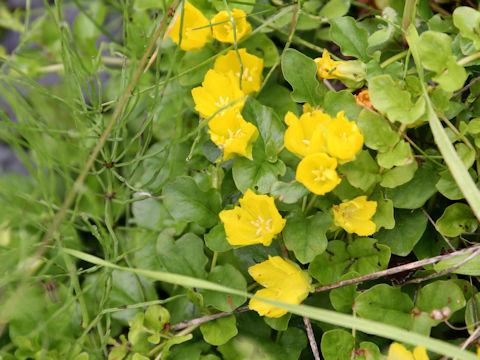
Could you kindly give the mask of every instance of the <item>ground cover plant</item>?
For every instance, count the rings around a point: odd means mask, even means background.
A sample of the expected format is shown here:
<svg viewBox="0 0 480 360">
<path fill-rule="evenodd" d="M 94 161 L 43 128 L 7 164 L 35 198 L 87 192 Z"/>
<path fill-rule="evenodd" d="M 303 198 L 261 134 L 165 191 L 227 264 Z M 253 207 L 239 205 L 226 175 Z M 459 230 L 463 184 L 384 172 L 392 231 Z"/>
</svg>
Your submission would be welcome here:
<svg viewBox="0 0 480 360">
<path fill-rule="evenodd" d="M 480 12 L 472 1 L 400 0 L 369 1 L 331 0 L 282 1 L 278 0 L 136 0 L 46 1 L 0 3 L 0 138 L 25 166 L 22 172 L 1 171 L 0 188 L 0 359 L 186 359 L 190 360 L 283 359 L 478 359 L 480 344 L 479 302 L 480 250 L 477 231 L 480 207 L 478 184 L 480 133 Z"/>
</svg>

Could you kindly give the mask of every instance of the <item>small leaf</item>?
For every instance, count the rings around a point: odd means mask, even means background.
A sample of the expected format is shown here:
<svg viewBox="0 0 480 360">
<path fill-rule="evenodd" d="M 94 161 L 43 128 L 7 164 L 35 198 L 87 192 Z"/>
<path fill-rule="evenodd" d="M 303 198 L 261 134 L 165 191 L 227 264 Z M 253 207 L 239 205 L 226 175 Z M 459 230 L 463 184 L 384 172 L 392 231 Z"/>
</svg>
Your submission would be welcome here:
<svg viewBox="0 0 480 360">
<path fill-rule="evenodd" d="M 205 323 L 200 326 L 200 330 L 202 334 L 205 341 L 210 344 L 216 346 L 223 345 L 232 338 L 237 335 L 238 331 L 236 325 L 236 319 L 235 315 L 231 315 L 226 317 L 221 318 L 211 321 Z"/>
<path fill-rule="evenodd" d="M 205 244 L 210 250 L 220 252 L 224 252 L 232 249 L 234 246 L 230 245 L 226 239 L 225 229 L 223 224 L 219 224 L 214 227 L 204 236 Z"/>
<path fill-rule="evenodd" d="M 352 272 L 356 272 L 361 275 L 372 273 L 387 268 L 390 257 L 390 251 L 388 247 L 377 243 L 376 239 L 368 238 L 357 238 L 347 247 L 344 241 L 335 240 L 329 241 L 326 251 L 316 257 L 309 266 L 309 273 L 323 285 L 329 284 L 338 281 L 345 273 Z"/>
<path fill-rule="evenodd" d="M 416 302 L 416 306 L 420 310 L 424 312 L 430 313 L 434 310 L 441 310 L 445 307 L 449 307 L 452 315 L 456 311 L 462 309 L 466 303 L 465 298 L 462 291 L 454 281 L 450 280 L 438 280 L 421 288 L 418 294 Z M 435 323 L 439 323 L 443 320 L 439 320 Z M 447 319 L 451 316 L 449 315 Z"/>
<path fill-rule="evenodd" d="M 377 161 L 380 166 L 387 169 L 390 169 L 395 166 L 401 166 L 406 164 L 412 161 L 414 161 L 411 147 L 409 143 L 403 140 L 399 141 L 393 149 L 387 152 L 383 153 L 379 153 L 377 156 Z"/>
<path fill-rule="evenodd" d="M 175 240 L 167 234 L 162 233 L 157 240 L 157 253 L 160 261 L 167 271 L 174 273 L 200 278 L 206 278 L 206 274 L 205 267 L 208 261 L 208 259 L 204 253 L 204 243 L 199 237 L 191 233 L 187 233 L 177 240 Z"/>
<path fill-rule="evenodd" d="M 209 281 L 243 291 L 246 291 L 247 283 L 244 277 L 236 268 L 229 264 L 217 265 L 211 272 L 208 277 Z M 230 311 L 234 310 L 244 303 L 246 299 L 245 297 L 237 295 L 229 295 L 209 290 L 203 290 L 203 296 L 205 305 L 210 305 L 221 311 Z"/>
<path fill-rule="evenodd" d="M 367 147 L 374 150 L 378 150 L 380 152 L 386 152 L 396 144 L 399 140 L 399 136 L 397 132 L 393 131 L 387 121 L 382 118 L 371 111 L 365 109 L 360 112 L 358 120 L 358 125 L 364 137 L 364 142 Z"/>
<path fill-rule="evenodd" d="M 278 59 L 278 51 L 276 46 L 274 42 L 266 35 L 262 33 L 257 33 L 241 43 L 241 48 L 246 48 L 248 53 L 255 55 L 261 58 L 263 58 L 265 67 L 270 67 L 276 64 Z"/>
<path fill-rule="evenodd" d="M 279 331 L 287 331 L 289 322 L 292 315 L 291 313 L 288 313 L 278 318 L 276 318 L 264 317 L 264 322 L 268 325 L 273 329 Z"/>
<path fill-rule="evenodd" d="M 412 162 L 406 164 L 406 165 L 395 167 L 384 172 L 382 176 L 382 181 L 381 179 L 380 185 L 387 188 L 394 188 L 404 184 L 408 182 L 413 178 L 418 167 L 418 163 L 414 160 L 410 161 Z"/>
<path fill-rule="evenodd" d="M 208 192 L 201 191 L 196 183 L 191 177 L 181 176 L 176 179 L 174 183 L 168 184 L 164 187 L 162 193 L 165 197 L 164 202 L 165 206 L 173 218 L 191 222 L 195 222 L 204 227 L 210 227 L 214 225 L 218 222 L 218 214 L 221 209 L 221 198 L 218 192 L 212 190 Z"/>
<path fill-rule="evenodd" d="M 478 221 L 474 215 L 470 207 L 463 203 L 455 203 L 455 204 L 448 206 L 445 210 L 442 216 L 437 220 L 436 224 L 439 232 L 446 236 L 451 237 L 458 236 L 465 232 L 473 232 L 477 229 L 478 225 Z"/>
<path fill-rule="evenodd" d="M 330 290 L 329 297 L 331 303 L 335 310 L 345 313 L 352 313 L 352 308 L 355 298 L 359 294 L 356 290 L 356 284 L 353 284 Z M 357 272 L 349 272 L 341 277 L 340 281 L 351 279 L 360 276 Z"/>
<path fill-rule="evenodd" d="M 302 103 L 306 102 L 313 106 L 322 104 L 323 100 L 323 95 L 325 87 L 320 85 L 317 79 L 317 65 L 313 60 L 294 49 L 289 48 L 282 54 L 282 70 L 284 78 L 289 82 L 293 89 L 293 91 L 291 95 L 294 101 Z"/>
<path fill-rule="evenodd" d="M 242 112 L 245 119 L 257 126 L 264 143 L 265 149 L 265 154 L 268 161 L 276 161 L 277 155 L 283 147 L 284 143 L 283 136 L 285 131 L 285 127 L 274 111 L 270 108 L 261 104 L 253 98 L 249 98 L 245 105 L 243 112 Z"/>
<path fill-rule="evenodd" d="M 369 199 L 377 202 L 377 208 L 372 220 L 377 226 L 377 232 L 381 228 L 389 229 L 393 229 L 395 225 L 394 212 L 394 208 L 393 203 L 389 198 L 385 198 L 381 190 L 379 188 L 371 195 Z"/>
<path fill-rule="evenodd" d="M 435 186 L 440 193 L 447 198 L 451 200 L 459 200 L 464 198 L 464 197 L 449 170 L 445 170 L 440 173 L 440 178 Z"/>
<path fill-rule="evenodd" d="M 349 183 L 353 186 L 366 191 L 381 180 L 381 176 L 379 174 L 379 167 L 368 151 L 364 150 L 357 154 L 355 160 L 343 164 L 339 167 L 339 171 L 346 176 Z"/>
<path fill-rule="evenodd" d="M 476 49 L 480 49 L 480 12 L 470 7 L 461 6 L 456 8 L 453 14 L 453 22 L 455 26 L 460 30 L 461 35 L 465 38 L 472 40 L 474 44 Z"/>
<path fill-rule="evenodd" d="M 334 329 L 335 330 L 330 330 L 323 333 L 321 343 L 321 351 L 323 356 L 325 360 L 336 360 L 351 359 L 352 353 L 354 349 L 355 345 L 355 340 L 352 334 L 344 330 Z"/>
<path fill-rule="evenodd" d="M 422 96 L 416 103 L 412 103 L 411 94 L 396 84 L 394 82 L 390 75 L 379 75 L 369 80 L 369 86 L 370 96 L 373 106 L 387 116 L 392 121 L 397 121 L 404 124 L 411 124 L 418 120 L 425 112 L 425 101 Z"/>
<path fill-rule="evenodd" d="M 336 18 L 341 17 L 347 13 L 350 7 L 350 0 L 331 0 L 323 6 L 318 14 L 318 16 L 327 18 L 328 19 Z"/>
<path fill-rule="evenodd" d="M 340 46 L 342 55 L 353 56 L 367 62 L 369 58 L 367 54 L 368 40 L 368 32 L 364 29 L 358 26 L 356 20 L 351 17 L 341 17 L 339 18 L 331 19 L 330 22 L 331 26 L 330 31 L 330 36 L 332 41 Z"/>
<path fill-rule="evenodd" d="M 383 229 L 376 233 L 375 236 L 380 243 L 388 246 L 393 254 L 401 256 L 407 256 L 413 249 L 415 245 L 420 239 L 426 228 L 427 222 L 427 218 L 421 210 L 409 211 L 411 210 L 395 210 L 395 227 L 390 230 Z"/>
<path fill-rule="evenodd" d="M 295 203 L 309 193 L 308 189 L 305 188 L 304 185 L 296 181 L 293 181 L 288 183 L 277 181 L 272 184 L 271 190 L 271 194 L 279 201 L 287 204 L 291 204 Z"/>
<path fill-rule="evenodd" d="M 402 293 L 400 288 L 394 288 L 386 284 L 378 284 L 365 291 L 356 297 L 354 306 L 356 313 L 360 316 L 368 319 L 385 323 L 406 329 L 410 328 L 412 319 L 411 312 L 414 306 L 413 302 L 407 294 Z"/>
<path fill-rule="evenodd" d="M 261 194 L 269 193 L 272 185 L 277 179 L 279 176 L 284 174 L 286 170 L 285 164 L 279 160 L 272 164 L 265 159 L 264 149 L 259 149 L 258 142 L 254 145 L 253 154 L 253 160 L 242 158 L 236 159 L 233 166 L 232 173 L 235 184 L 240 191 L 244 193 L 249 189 L 255 189 Z"/>
<path fill-rule="evenodd" d="M 422 167 L 417 170 L 412 180 L 406 183 L 391 189 L 386 189 L 386 196 L 392 200 L 394 207 L 405 209 L 414 209 L 422 207 L 426 202 L 429 199 L 437 192 L 435 185 L 439 178 L 436 167 L 430 162 L 426 162 Z"/>
<path fill-rule="evenodd" d="M 327 248 L 327 242 L 326 233 L 332 222 L 330 215 L 322 212 L 318 212 L 312 217 L 307 219 L 303 214 L 295 214 L 294 216 L 287 218 L 287 222 L 283 231 L 284 237 L 284 242 L 287 249 L 294 251 L 296 258 L 303 264 L 311 262 L 315 256 L 322 253 Z"/>
<path fill-rule="evenodd" d="M 344 111 L 346 116 L 349 121 L 356 121 L 362 109 L 360 106 L 358 106 L 353 95 L 349 92 L 345 90 L 335 92 L 337 91 L 328 91 L 325 95 L 323 106 L 326 113 L 332 117 L 336 116 L 339 111 Z"/>
<path fill-rule="evenodd" d="M 162 306 L 158 305 L 153 305 L 148 307 L 146 311 L 145 310 L 144 325 L 149 329 L 159 331 L 163 331 L 166 324 L 170 321 L 170 314 L 167 309 Z"/>
<path fill-rule="evenodd" d="M 170 350 L 172 346 L 191 340 L 194 336 L 191 334 L 186 334 L 188 335 L 180 336 L 176 336 L 172 338 L 167 341 L 162 349 L 161 358 L 161 360 L 166 360 L 170 354 Z"/>
</svg>

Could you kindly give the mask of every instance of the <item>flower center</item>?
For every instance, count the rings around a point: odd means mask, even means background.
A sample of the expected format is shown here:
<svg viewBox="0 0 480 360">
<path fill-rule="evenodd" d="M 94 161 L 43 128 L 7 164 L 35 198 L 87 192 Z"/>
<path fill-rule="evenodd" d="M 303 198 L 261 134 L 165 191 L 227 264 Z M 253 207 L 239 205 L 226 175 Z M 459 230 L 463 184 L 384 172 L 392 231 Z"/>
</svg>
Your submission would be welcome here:
<svg viewBox="0 0 480 360">
<path fill-rule="evenodd" d="M 334 179 L 335 175 L 335 171 L 331 169 L 325 169 L 322 165 L 320 168 L 316 170 L 312 170 L 313 175 L 315 176 L 314 181 L 317 182 L 326 182 L 326 181 Z"/>
<path fill-rule="evenodd" d="M 244 134 L 242 131 L 242 129 L 237 129 L 234 133 L 232 129 L 227 129 L 228 134 L 229 136 L 225 141 L 225 143 L 227 143 L 233 140 L 238 137 L 243 136 Z"/>
<path fill-rule="evenodd" d="M 223 96 L 219 96 L 217 103 L 216 101 L 215 104 L 216 106 L 220 108 L 225 107 L 229 102 L 229 97 L 227 97 L 223 98 Z"/>
<path fill-rule="evenodd" d="M 242 80 L 251 82 L 252 80 L 253 82 L 252 72 L 250 71 L 248 67 L 244 67 L 242 75 Z M 239 77 L 240 76 L 240 72 L 237 72 L 236 75 L 237 76 Z"/>
<path fill-rule="evenodd" d="M 251 223 L 253 225 L 256 227 L 257 227 L 256 235 L 259 236 L 263 235 L 264 232 L 271 232 L 272 230 L 270 227 L 272 223 L 272 219 L 269 219 L 265 220 L 259 215 L 255 221 L 252 220 Z"/>
</svg>

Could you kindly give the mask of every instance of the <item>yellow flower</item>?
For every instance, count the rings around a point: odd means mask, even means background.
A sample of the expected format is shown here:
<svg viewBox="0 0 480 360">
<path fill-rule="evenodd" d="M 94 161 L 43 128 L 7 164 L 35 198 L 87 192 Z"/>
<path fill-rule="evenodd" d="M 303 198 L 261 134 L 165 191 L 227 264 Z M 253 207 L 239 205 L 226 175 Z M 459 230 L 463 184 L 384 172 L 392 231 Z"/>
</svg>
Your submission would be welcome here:
<svg viewBox="0 0 480 360">
<path fill-rule="evenodd" d="M 224 111 L 210 120 L 208 124 L 209 128 L 208 134 L 209 133 L 212 141 L 223 150 L 223 159 L 227 160 L 231 158 L 236 154 L 252 159 L 252 143 L 258 138 L 258 131 L 256 126 L 244 120 L 241 114 L 236 109 L 232 108 Z"/>
<path fill-rule="evenodd" d="M 330 155 L 342 160 L 347 161 L 352 159 L 358 151 L 360 151 L 363 145 L 363 136 L 355 122 L 349 122 L 345 116 L 344 111 L 340 111 L 334 119 L 326 125 L 326 139 L 328 151 Z"/>
<path fill-rule="evenodd" d="M 360 196 L 350 201 L 344 202 L 342 204 L 333 206 L 334 220 L 335 224 L 341 227 L 349 233 L 355 233 L 360 236 L 368 236 L 374 233 L 376 229 L 376 226 L 374 222 L 370 220 L 376 212 L 377 205 L 377 201 L 367 201 L 367 196 Z"/>
<path fill-rule="evenodd" d="M 244 196 L 239 200 L 240 206 L 236 206 L 233 210 L 224 210 L 220 212 L 219 216 L 224 224 L 227 240 L 232 245 L 240 245 L 242 246 L 260 243 L 266 246 L 270 245 L 274 236 L 282 231 L 283 227 L 285 226 L 286 220 L 281 217 L 274 203 L 274 198 L 266 195 L 257 195 L 248 189 Z"/>
<path fill-rule="evenodd" d="M 324 137 L 324 125 L 331 121 L 330 116 L 318 110 L 313 110 L 313 111 L 302 114 L 299 120 L 292 112 L 288 112 L 285 116 L 285 122 L 288 126 L 284 136 L 284 143 L 286 148 L 293 153 L 301 157 L 311 154 L 326 151 L 326 145 Z"/>
<path fill-rule="evenodd" d="M 182 30 L 182 40 L 180 46 L 182 50 L 189 50 L 201 48 L 211 39 L 211 30 L 210 23 L 206 17 L 194 6 L 188 2 L 185 2 L 183 14 L 183 24 L 181 24 L 182 20 L 182 16 L 181 11 L 179 11 L 174 24 L 168 36 L 178 45 L 180 41 L 180 30 Z M 179 28 L 183 25 L 182 29 Z"/>
<path fill-rule="evenodd" d="M 419 346 L 415 347 L 413 353 L 408 350 L 402 345 L 395 342 L 390 345 L 389 350 L 387 357 L 387 360 L 429 360 L 425 347 Z"/>
<path fill-rule="evenodd" d="M 251 54 L 247 53 L 246 49 L 243 48 L 238 50 L 243 67 L 241 87 L 244 92 L 248 94 L 258 91 L 260 89 L 263 69 L 263 59 Z M 239 79 L 240 77 L 241 67 L 237 52 L 234 50 L 230 50 L 226 55 L 218 57 L 214 65 L 214 70 L 220 73 L 224 73 L 233 72 Z"/>
<path fill-rule="evenodd" d="M 337 160 L 324 153 L 317 153 L 315 154 L 308 155 L 303 159 L 301 160 L 297 167 L 296 174 L 296 180 L 303 184 L 308 189 L 313 193 L 319 195 L 323 195 L 334 189 L 341 181 L 336 172 Z"/>
<path fill-rule="evenodd" d="M 209 70 L 205 76 L 202 86 L 192 89 L 192 95 L 196 105 L 195 108 L 203 118 L 208 118 L 214 115 L 218 110 L 229 108 L 234 108 L 240 111 L 243 107 L 245 102 L 244 98 L 244 94 L 240 88 L 238 79 L 231 73 L 225 74 L 219 73 L 213 70 Z"/>
<path fill-rule="evenodd" d="M 353 61 L 335 61 L 331 59 L 330 55 L 326 49 L 324 49 L 322 56 L 323 57 L 314 59 L 317 65 L 317 76 L 321 79 L 340 79 L 348 88 L 358 88 L 362 87 L 366 79 L 366 65 L 362 62 L 357 60 Z"/>
<path fill-rule="evenodd" d="M 252 278 L 266 288 L 257 291 L 255 295 L 269 299 L 276 300 L 292 304 L 300 304 L 308 295 L 311 290 L 310 283 L 311 279 L 307 273 L 299 268 L 298 265 L 284 260 L 280 256 L 269 257 L 269 259 L 263 262 L 249 268 L 248 271 Z M 249 303 L 249 308 L 256 311 L 262 316 L 277 318 L 287 314 L 286 310 L 279 308 L 257 299 L 251 299 Z"/>
<path fill-rule="evenodd" d="M 335 61 L 331 59 L 329 52 L 324 48 L 321 58 L 316 58 L 314 60 L 318 67 L 317 71 L 317 75 L 319 78 L 330 79 L 336 79 L 340 74 L 337 68 L 340 64 L 344 63 L 340 61 Z"/>
<path fill-rule="evenodd" d="M 230 20 L 230 16 L 226 10 L 223 10 L 216 14 L 212 20 L 213 30 L 213 37 L 219 41 L 229 43 L 234 43 L 234 37 L 233 24 Z M 235 23 L 235 28 L 236 40 L 237 42 L 242 38 L 247 35 L 252 31 L 251 25 L 246 20 L 246 13 L 242 10 L 234 8 L 231 12 L 233 18 Z"/>
</svg>

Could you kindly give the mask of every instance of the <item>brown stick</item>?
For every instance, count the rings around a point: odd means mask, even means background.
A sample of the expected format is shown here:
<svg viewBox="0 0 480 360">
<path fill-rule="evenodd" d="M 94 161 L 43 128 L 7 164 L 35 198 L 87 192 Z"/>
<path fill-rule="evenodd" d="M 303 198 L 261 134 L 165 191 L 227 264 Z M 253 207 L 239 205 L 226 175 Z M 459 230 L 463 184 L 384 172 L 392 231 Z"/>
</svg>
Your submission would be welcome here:
<svg viewBox="0 0 480 360">
<path fill-rule="evenodd" d="M 228 316 L 234 314 L 245 312 L 250 310 L 248 306 L 244 306 L 244 307 L 239 308 L 231 312 L 224 312 L 211 315 L 209 315 L 194 319 L 181 322 L 172 326 L 171 325 L 171 330 L 175 330 L 174 331 L 186 328 L 193 325 L 199 325 L 216 319 Z"/>
<path fill-rule="evenodd" d="M 422 260 L 399 266 L 385 270 L 362 276 L 347 280 L 342 281 L 328 285 L 319 287 L 315 289 L 315 292 L 319 292 L 326 291 L 337 288 L 365 281 L 376 279 L 385 276 L 387 276 L 419 268 L 425 265 L 431 264 L 453 257 L 468 253 L 475 251 L 480 250 L 480 245 L 476 245 L 469 248 L 464 249 L 460 250 L 444 255 L 442 255 Z"/>
<path fill-rule="evenodd" d="M 308 317 L 303 317 L 303 319 L 307 333 L 307 334 L 312 351 L 315 360 L 321 360 L 318 348 L 310 321 Z"/>
</svg>

